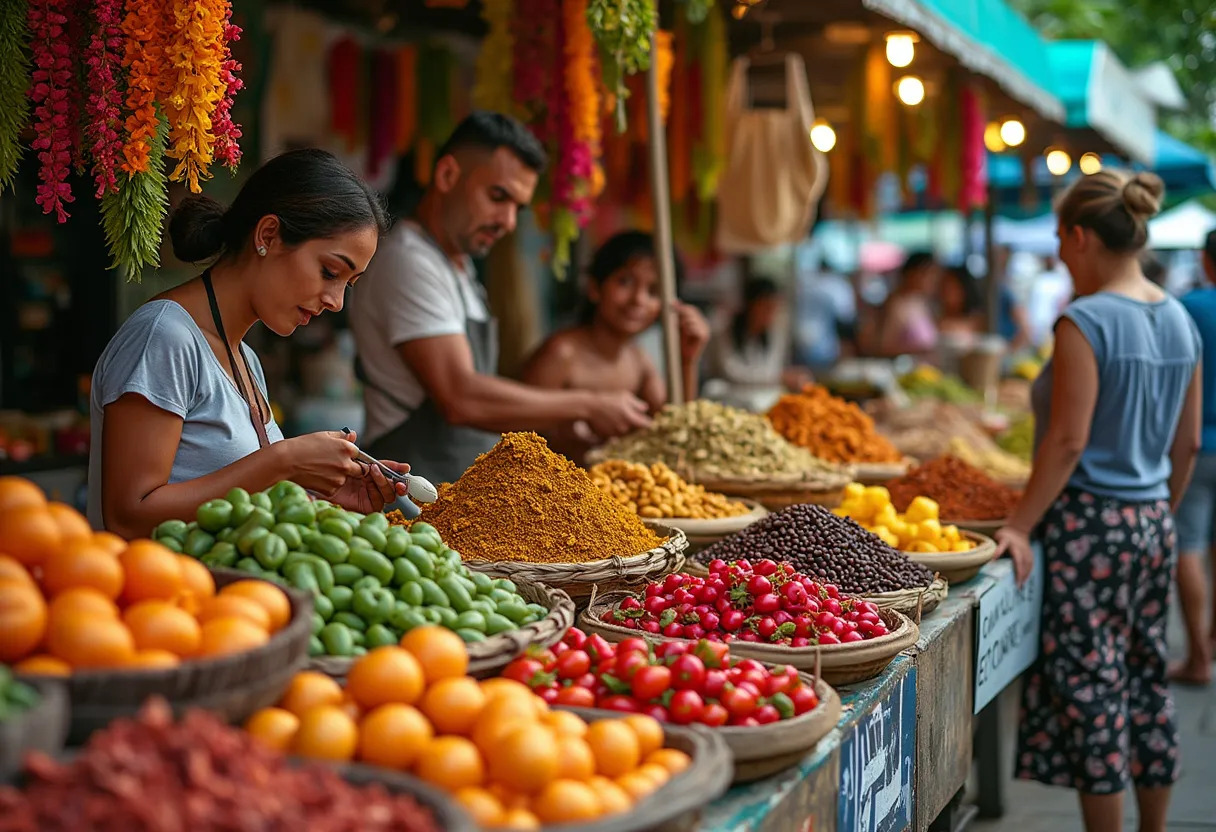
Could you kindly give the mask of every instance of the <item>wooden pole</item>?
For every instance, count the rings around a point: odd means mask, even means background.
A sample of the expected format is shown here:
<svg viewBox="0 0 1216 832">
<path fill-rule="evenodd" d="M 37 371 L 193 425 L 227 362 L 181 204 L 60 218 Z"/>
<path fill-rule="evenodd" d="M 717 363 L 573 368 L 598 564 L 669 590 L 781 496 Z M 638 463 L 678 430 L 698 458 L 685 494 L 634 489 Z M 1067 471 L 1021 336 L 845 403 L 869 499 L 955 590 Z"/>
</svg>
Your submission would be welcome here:
<svg viewBox="0 0 1216 832">
<path fill-rule="evenodd" d="M 672 236 L 666 138 L 660 107 L 659 81 L 657 69 L 657 37 L 651 35 L 651 59 L 647 77 L 647 114 L 650 143 L 650 175 L 655 223 L 655 246 L 660 280 L 661 320 L 664 340 L 664 352 L 669 402 L 677 405 L 686 402 L 682 367 L 678 321 L 675 309 L 676 295 L 674 254 Z"/>
</svg>

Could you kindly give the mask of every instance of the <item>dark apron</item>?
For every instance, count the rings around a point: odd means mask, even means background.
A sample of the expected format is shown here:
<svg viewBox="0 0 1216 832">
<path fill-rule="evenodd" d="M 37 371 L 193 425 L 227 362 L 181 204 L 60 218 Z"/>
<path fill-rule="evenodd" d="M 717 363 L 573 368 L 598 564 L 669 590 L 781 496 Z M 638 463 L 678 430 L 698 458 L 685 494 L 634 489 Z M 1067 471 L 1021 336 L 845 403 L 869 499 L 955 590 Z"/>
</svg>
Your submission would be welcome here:
<svg viewBox="0 0 1216 832">
<path fill-rule="evenodd" d="M 417 408 L 409 408 L 390 392 L 370 382 L 357 362 L 356 369 L 361 381 L 409 413 L 407 418 L 399 425 L 365 447 L 368 453 L 377 458 L 408 463 L 414 472 L 436 484 L 456 481 L 478 456 L 492 448 L 499 440 L 499 435 L 467 427 L 454 426 L 446 422 L 433 399 L 427 396 Z M 491 316 L 484 322 L 471 320 L 458 276 L 454 275 L 465 320 L 465 333 L 471 349 L 476 373 L 487 375 L 496 375 L 499 349 L 497 321 Z"/>
</svg>

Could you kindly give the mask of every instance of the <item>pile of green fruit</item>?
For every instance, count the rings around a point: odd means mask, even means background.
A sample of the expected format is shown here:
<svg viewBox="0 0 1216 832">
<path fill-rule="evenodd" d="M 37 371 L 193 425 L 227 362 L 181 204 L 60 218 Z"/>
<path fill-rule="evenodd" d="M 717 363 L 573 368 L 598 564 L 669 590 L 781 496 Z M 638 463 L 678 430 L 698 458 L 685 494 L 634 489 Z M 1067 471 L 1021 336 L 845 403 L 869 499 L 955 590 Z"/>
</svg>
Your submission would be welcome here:
<svg viewBox="0 0 1216 832">
<path fill-rule="evenodd" d="M 35 707 L 39 701 L 39 695 L 33 688 L 15 679 L 10 669 L 6 666 L 0 664 L 0 722 L 19 715 Z"/>
<path fill-rule="evenodd" d="M 1001 449 L 1024 460 L 1029 461 L 1033 455 L 1034 435 L 1035 431 L 1033 415 L 1024 415 L 1016 421 L 1005 431 L 996 440 Z"/>
<path fill-rule="evenodd" d="M 233 568 L 314 594 L 312 655 L 357 656 L 375 647 L 398 643 L 404 633 L 418 626 L 435 623 L 453 630 L 470 643 L 538 621 L 550 612 L 544 607 L 524 601 L 511 581 L 470 571 L 430 524 L 416 523 L 410 528 L 391 525 L 384 513 L 359 514 L 311 497 L 296 483 L 281 482 L 265 491 L 252 494 L 235 487 L 222 499 L 209 500 L 198 508 L 196 522 L 169 520 L 157 527 L 152 538 L 173 549 L 197 558 L 210 567 Z"/>
<path fill-rule="evenodd" d="M 983 400 L 980 394 L 968 385 L 958 376 L 944 374 L 932 366 L 923 365 L 901 376 L 898 380 L 903 391 L 915 399 L 930 398 L 951 404 L 968 404 Z"/>
</svg>

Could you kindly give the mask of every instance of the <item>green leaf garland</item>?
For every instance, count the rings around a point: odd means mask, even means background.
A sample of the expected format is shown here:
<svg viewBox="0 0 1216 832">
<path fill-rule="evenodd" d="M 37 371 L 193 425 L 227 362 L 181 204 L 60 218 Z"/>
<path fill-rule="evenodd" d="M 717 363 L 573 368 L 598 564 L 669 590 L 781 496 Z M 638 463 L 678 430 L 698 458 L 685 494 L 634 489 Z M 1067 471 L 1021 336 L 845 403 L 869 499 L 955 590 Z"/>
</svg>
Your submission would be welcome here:
<svg viewBox="0 0 1216 832">
<path fill-rule="evenodd" d="M 27 93 L 32 70 L 28 48 L 29 34 L 27 26 L 28 3 L 23 0 L 0 0 L 0 193 L 11 185 L 24 149 L 18 138 L 29 117 L 29 101 Z"/>
<path fill-rule="evenodd" d="M 618 131 L 624 132 L 626 125 L 625 101 L 629 94 L 625 84 L 625 77 L 649 69 L 651 40 L 659 22 L 654 0 L 589 0 L 587 8 L 588 24 L 600 48 L 605 85 L 615 96 L 616 116 Z"/>
<path fill-rule="evenodd" d="M 145 267 L 158 266 L 162 224 L 167 213 L 168 199 L 168 182 L 164 168 L 164 158 L 168 133 L 167 121 L 158 110 L 158 129 L 150 148 L 148 171 L 132 176 L 119 174 L 117 192 L 105 194 L 101 201 L 102 224 L 112 258 L 111 268 L 117 268 L 125 280 L 139 282 Z"/>
</svg>

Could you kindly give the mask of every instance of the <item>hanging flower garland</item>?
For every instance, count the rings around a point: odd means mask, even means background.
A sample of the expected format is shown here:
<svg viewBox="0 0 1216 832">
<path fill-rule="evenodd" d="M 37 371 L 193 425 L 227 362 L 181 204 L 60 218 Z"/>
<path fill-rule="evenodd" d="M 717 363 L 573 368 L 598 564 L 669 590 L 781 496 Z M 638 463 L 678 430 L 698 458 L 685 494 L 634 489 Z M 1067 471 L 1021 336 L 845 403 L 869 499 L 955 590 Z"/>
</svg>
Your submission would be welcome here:
<svg viewBox="0 0 1216 832">
<path fill-rule="evenodd" d="M 515 0 L 516 12 L 512 19 L 511 32 L 514 47 L 512 68 L 513 96 L 519 118 L 528 122 L 538 139 L 548 145 L 552 137 L 552 125 L 547 111 L 552 103 L 553 72 L 561 65 L 556 65 L 559 8 L 555 0 Z"/>
<path fill-rule="evenodd" d="M 0 6 L 0 191 L 5 190 L 13 181 L 22 152 L 20 134 L 28 119 L 30 102 L 27 93 L 30 76 L 30 60 L 27 48 L 28 34 L 27 22 L 28 4 L 23 0 L 5 0 Z"/>
<path fill-rule="evenodd" d="M 515 13 L 515 3 L 511 0 L 483 0 L 481 14 L 489 29 L 477 58 L 474 91 L 474 105 L 480 109 L 510 113 L 513 109 L 514 39 L 512 32 L 512 20 Z"/>
<path fill-rule="evenodd" d="M 212 132 L 212 117 L 228 89 L 222 74 L 224 55 L 224 25 L 229 13 L 227 0 L 174 0 L 172 7 L 173 35 L 166 48 L 165 67 L 173 79 L 173 87 L 165 103 L 169 124 L 169 145 L 165 155 L 179 161 L 169 177 L 173 181 L 185 181 L 193 194 L 201 192 L 199 178 L 209 178 L 209 167 L 214 157 L 215 136 Z"/>
<path fill-rule="evenodd" d="M 243 29 L 231 22 L 232 10 L 229 2 L 225 11 L 223 30 L 223 59 L 221 65 L 221 79 L 224 86 L 224 93 L 217 106 L 212 121 L 212 131 L 215 137 L 214 157 L 234 174 L 241 158 L 241 150 L 238 142 L 243 134 L 239 124 L 234 122 L 231 115 L 235 96 L 244 86 L 244 81 L 237 75 L 242 69 L 241 63 L 232 57 L 231 44 L 239 40 Z"/>
<path fill-rule="evenodd" d="M 95 0 L 93 7 L 94 30 L 90 37 L 85 58 L 90 90 L 85 103 L 85 111 L 88 119 L 85 128 L 85 141 L 93 159 L 92 171 L 96 185 L 95 195 L 99 198 L 118 189 L 116 174 L 123 149 L 121 109 L 123 104 L 123 96 L 120 86 L 123 39 L 122 30 L 123 0 Z"/>
<path fill-rule="evenodd" d="M 148 143 L 149 153 L 147 170 L 133 176 L 119 176 L 116 191 L 104 195 L 101 200 L 101 223 L 112 258 L 111 267 L 117 269 L 124 280 L 138 280 L 144 268 L 158 266 L 162 224 L 167 214 L 168 198 L 168 183 L 164 170 L 164 153 L 167 137 L 167 124 L 160 120 L 156 133 Z"/>
<path fill-rule="evenodd" d="M 649 69 L 651 38 L 657 28 L 658 16 L 654 0 L 589 0 L 587 11 L 587 22 L 602 52 L 602 63 L 605 85 L 614 97 L 618 131 L 624 132 L 626 124 L 625 100 L 628 96 L 625 77 Z"/>
<path fill-rule="evenodd" d="M 127 78 L 126 108 L 130 112 L 125 121 L 126 137 L 123 149 L 124 160 L 121 167 L 130 177 L 148 171 L 152 147 L 159 125 L 159 118 L 156 107 L 161 66 L 163 60 L 162 37 L 163 8 L 160 0 L 126 0 L 126 13 L 121 27 L 126 40 L 123 63 Z"/>
<path fill-rule="evenodd" d="M 64 36 L 68 0 L 34 0 L 29 7 L 28 21 L 34 64 L 30 94 L 34 107 L 36 137 L 32 146 L 39 154 L 41 183 L 37 187 L 36 202 L 46 214 L 54 212 L 59 223 L 67 222 L 68 214 L 63 205 L 74 200 L 67 180 L 72 162 L 72 123 L 69 101 L 73 70 L 70 48 Z"/>
</svg>

